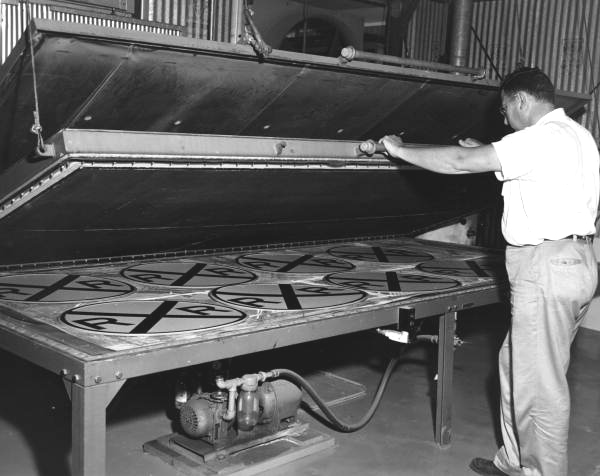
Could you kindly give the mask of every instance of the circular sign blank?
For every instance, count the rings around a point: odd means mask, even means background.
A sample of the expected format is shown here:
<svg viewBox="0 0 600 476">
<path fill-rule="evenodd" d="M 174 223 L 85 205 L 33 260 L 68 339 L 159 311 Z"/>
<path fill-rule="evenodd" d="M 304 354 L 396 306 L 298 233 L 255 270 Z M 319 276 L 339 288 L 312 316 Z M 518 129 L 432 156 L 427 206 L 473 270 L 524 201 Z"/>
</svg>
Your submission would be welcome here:
<svg viewBox="0 0 600 476">
<path fill-rule="evenodd" d="M 120 301 L 81 306 L 65 312 L 61 317 L 61 321 L 69 326 L 88 331 L 100 333 L 139 335 L 154 334 L 164 334 L 207 329 L 233 324 L 245 319 L 247 315 L 241 311 L 210 302 L 176 301 L 177 300 L 141 301 Z"/>
<path fill-rule="evenodd" d="M 502 278 L 505 274 L 504 261 L 497 257 L 484 257 L 480 258 L 461 260 L 454 259 L 442 260 L 435 260 L 420 264 L 417 268 L 425 272 L 450 276 L 466 278 Z"/>
<path fill-rule="evenodd" d="M 200 262 L 160 262 L 139 264 L 122 270 L 120 274 L 129 279 L 151 285 L 178 287 L 189 287 L 212 288 L 232 284 L 239 284 L 253 281 L 256 277 L 253 273 L 243 270 L 218 264 L 212 264 Z"/>
<path fill-rule="evenodd" d="M 283 284 L 251 284 L 228 286 L 213 290 L 209 293 L 214 298 L 231 305 L 257 309 L 278 310 L 288 310 L 293 311 L 298 310 L 321 309 L 345 305 L 360 301 L 367 295 L 361 291 L 336 287 L 301 283 Z"/>
<path fill-rule="evenodd" d="M 112 298 L 125 295 L 135 290 L 131 285 L 110 278 L 86 276 L 62 273 L 54 273 L 52 274 L 28 274 L 4 276 L 0 277 L 0 300 L 35 302 L 74 302 Z"/>
<path fill-rule="evenodd" d="M 350 245 L 345 245 L 332 248 L 327 252 L 336 257 L 352 260 L 379 263 L 404 264 L 414 264 L 433 259 L 433 256 L 425 252 L 415 248 L 398 246 L 372 246 Z"/>
<path fill-rule="evenodd" d="M 397 271 L 375 271 L 371 272 L 360 272 L 338 273 L 329 275 L 324 279 L 333 284 L 366 290 L 387 293 L 406 293 L 410 294 L 441 291 L 450 289 L 460 287 L 461 283 L 453 279 L 442 277 L 428 276 L 420 274 Z"/>
<path fill-rule="evenodd" d="M 296 252 L 267 252 L 243 255 L 237 258 L 237 263 L 245 267 L 265 272 L 277 273 L 320 274 L 325 274 L 334 272 L 354 269 L 354 265 L 348 262 L 325 256 L 318 256 Z"/>
</svg>

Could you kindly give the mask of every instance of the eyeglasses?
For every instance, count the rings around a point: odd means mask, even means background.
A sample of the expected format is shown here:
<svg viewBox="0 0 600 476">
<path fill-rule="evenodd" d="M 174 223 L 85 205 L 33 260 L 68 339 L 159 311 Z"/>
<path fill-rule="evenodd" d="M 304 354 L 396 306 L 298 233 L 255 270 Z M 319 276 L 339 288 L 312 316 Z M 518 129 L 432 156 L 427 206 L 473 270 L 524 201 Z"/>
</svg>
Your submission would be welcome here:
<svg viewBox="0 0 600 476">
<path fill-rule="evenodd" d="M 507 110 L 510 104 L 513 103 L 519 99 L 518 95 L 514 95 L 510 96 L 502 96 L 501 107 L 499 108 L 499 112 L 505 119 L 509 119 L 507 117 Z"/>
</svg>

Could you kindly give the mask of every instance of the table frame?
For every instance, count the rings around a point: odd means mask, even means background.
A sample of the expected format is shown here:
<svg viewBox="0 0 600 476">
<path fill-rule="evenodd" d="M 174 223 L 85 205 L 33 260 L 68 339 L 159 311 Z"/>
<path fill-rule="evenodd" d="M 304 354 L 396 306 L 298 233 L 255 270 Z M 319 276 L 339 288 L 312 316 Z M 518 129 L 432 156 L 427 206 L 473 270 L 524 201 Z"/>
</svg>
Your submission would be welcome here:
<svg viewBox="0 0 600 476">
<path fill-rule="evenodd" d="M 124 354 L 99 355 L 88 359 L 78 358 L 52 344 L 69 345 L 69 341 L 77 338 L 46 324 L 21 319 L 18 328 L 0 325 L 0 344 L 1 348 L 61 376 L 71 401 L 72 415 L 72 476 L 104 476 L 106 472 L 106 409 L 127 379 L 159 372 L 252 353 L 272 348 L 274 341 L 280 347 L 381 327 L 396 326 L 407 317 L 414 320 L 439 317 L 439 332 L 437 365 L 438 371 L 435 424 L 435 441 L 442 447 L 450 445 L 451 436 L 451 420 L 454 340 L 456 319 L 459 311 L 495 303 L 502 300 L 501 288 L 497 285 L 486 285 L 461 292 L 447 294 L 441 297 L 423 298 L 405 301 L 379 309 L 356 314 L 326 317 L 322 320 L 306 322 L 204 342 L 195 342 L 156 349 L 150 348 Z M 0 309 L 0 315 L 8 317 L 2 323 L 16 320 L 17 316 Z"/>
</svg>

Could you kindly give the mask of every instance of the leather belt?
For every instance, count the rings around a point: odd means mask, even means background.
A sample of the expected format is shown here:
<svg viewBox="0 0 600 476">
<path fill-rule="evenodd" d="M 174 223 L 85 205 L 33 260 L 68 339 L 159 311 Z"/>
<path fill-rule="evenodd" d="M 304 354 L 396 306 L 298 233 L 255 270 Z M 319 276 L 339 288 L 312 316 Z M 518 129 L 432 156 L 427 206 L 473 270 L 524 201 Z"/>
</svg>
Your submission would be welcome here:
<svg viewBox="0 0 600 476">
<path fill-rule="evenodd" d="M 578 235 L 574 234 L 568 236 L 564 238 L 562 238 L 562 240 L 583 241 L 590 244 L 593 243 L 594 239 L 594 235 Z"/>
</svg>

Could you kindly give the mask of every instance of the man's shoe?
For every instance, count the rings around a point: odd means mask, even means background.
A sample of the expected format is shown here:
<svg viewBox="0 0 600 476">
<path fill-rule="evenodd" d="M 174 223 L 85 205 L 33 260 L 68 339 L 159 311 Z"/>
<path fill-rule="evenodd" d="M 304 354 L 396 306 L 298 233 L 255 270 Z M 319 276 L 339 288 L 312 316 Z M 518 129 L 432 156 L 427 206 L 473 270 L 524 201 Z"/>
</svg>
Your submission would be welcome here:
<svg viewBox="0 0 600 476">
<path fill-rule="evenodd" d="M 473 471 L 481 475 L 488 476 L 508 476 L 507 474 L 499 469 L 494 465 L 493 461 L 487 459 L 481 458 L 475 458 L 470 462 L 469 466 Z"/>
</svg>

